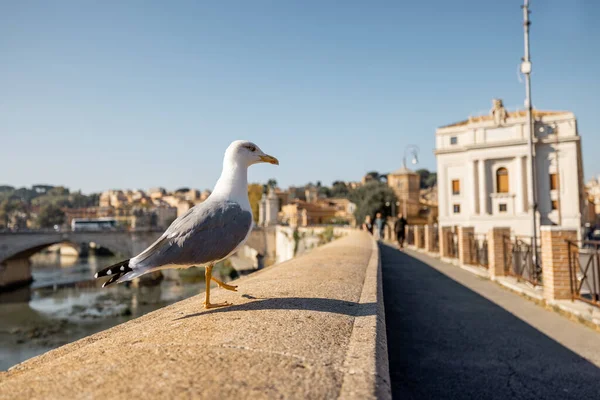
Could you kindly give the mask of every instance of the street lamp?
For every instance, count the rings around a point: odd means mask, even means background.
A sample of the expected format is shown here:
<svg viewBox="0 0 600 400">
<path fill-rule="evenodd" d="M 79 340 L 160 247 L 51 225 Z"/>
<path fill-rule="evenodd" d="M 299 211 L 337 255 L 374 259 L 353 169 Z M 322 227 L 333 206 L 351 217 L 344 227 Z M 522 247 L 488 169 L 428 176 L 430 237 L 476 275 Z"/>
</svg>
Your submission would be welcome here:
<svg viewBox="0 0 600 400">
<path fill-rule="evenodd" d="M 403 163 L 403 167 L 406 168 L 406 160 L 407 152 L 411 154 L 412 156 L 411 163 L 414 165 L 418 163 L 418 159 L 419 147 L 415 145 L 407 145 L 404 150 Z"/>
<path fill-rule="evenodd" d="M 532 232 L 532 260 L 535 266 L 538 267 L 537 246 L 537 190 L 535 160 L 535 140 L 534 123 L 532 113 L 531 90 L 531 76 L 532 66 L 530 58 L 529 31 L 530 24 L 529 15 L 529 0 L 524 0 L 523 12 L 524 22 L 524 55 L 520 68 L 525 77 L 526 94 L 525 105 L 527 113 L 528 139 L 530 170 L 531 175 L 529 180 L 531 184 Z"/>
</svg>

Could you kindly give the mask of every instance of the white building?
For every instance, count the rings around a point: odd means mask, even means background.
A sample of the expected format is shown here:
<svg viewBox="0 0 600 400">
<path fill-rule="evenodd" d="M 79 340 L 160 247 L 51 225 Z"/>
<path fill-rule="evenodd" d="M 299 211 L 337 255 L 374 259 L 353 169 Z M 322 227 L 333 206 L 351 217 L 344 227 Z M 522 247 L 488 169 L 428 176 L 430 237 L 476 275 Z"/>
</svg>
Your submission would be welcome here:
<svg viewBox="0 0 600 400">
<path fill-rule="evenodd" d="M 268 193 L 264 193 L 259 203 L 259 217 L 258 226 L 268 226 L 277 225 L 278 220 L 279 204 L 279 199 L 275 192 L 273 188 L 269 188 Z"/>
<path fill-rule="evenodd" d="M 506 112 L 500 100 L 494 100 L 494 107 L 489 116 L 471 117 L 467 120 L 436 129 L 436 153 L 438 172 L 439 221 L 441 226 L 473 226 L 477 233 L 485 233 L 493 227 L 510 227 L 515 235 L 532 236 L 532 186 L 530 180 L 529 148 L 527 143 L 528 127 L 525 111 Z M 584 199 L 581 141 L 577 131 L 577 121 L 572 112 L 542 111 L 534 110 L 536 142 L 535 151 L 538 210 L 538 225 L 559 225 L 581 231 Z"/>
</svg>

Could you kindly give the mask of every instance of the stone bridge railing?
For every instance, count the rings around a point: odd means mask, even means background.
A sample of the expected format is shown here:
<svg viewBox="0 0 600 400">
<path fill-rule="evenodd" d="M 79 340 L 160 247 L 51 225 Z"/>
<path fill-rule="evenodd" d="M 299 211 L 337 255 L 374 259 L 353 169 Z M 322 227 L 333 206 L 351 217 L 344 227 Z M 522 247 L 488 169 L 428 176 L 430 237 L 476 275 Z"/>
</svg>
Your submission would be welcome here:
<svg viewBox="0 0 600 400">
<path fill-rule="evenodd" d="M 238 293 L 215 289 L 212 298 L 215 302 L 226 301 L 233 303 L 230 307 L 208 310 L 202 308 L 203 295 L 193 297 L 118 326 L 54 350 L 18 365 L 0 375 L 0 393 L 12 398 L 132 398 L 145 393 L 157 398 L 354 398 L 359 399 L 390 398 L 386 335 L 381 282 L 381 269 L 377 245 L 368 234 L 353 231 L 345 237 L 290 261 L 275 265 L 238 280 Z"/>
<path fill-rule="evenodd" d="M 93 242 L 114 252 L 122 255 L 126 257 L 130 257 L 142 251 L 162 234 L 162 230 L 155 230 L 151 231 L 112 231 L 90 232 L 54 232 L 50 231 L 34 232 L 12 233 L 0 233 L 0 263 L 12 258 L 26 258 L 38 251 L 53 244 L 62 243 L 70 243 L 76 245 Z"/>
<path fill-rule="evenodd" d="M 93 242 L 114 252 L 125 258 L 134 256 L 141 252 L 155 241 L 162 234 L 164 230 L 136 231 L 124 231 L 79 232 L 65 231 L 67 232 L 45 231 L 16 233 L 12 232 L 0 232 L 0 291 L 22 286 L 30 283 L 32 279 L 30 264 L 28 258 L 37 252 L 51 245 L 61 243 L 69 244 L 78 249 L 81 245 Z M 260 252 L 275 260 L 276 256 L 275 237 L 275 227 L 267 229 L 257 229 L 253 231 L 248 242 L 248 246 L 256 249 Z"/>
</svg>

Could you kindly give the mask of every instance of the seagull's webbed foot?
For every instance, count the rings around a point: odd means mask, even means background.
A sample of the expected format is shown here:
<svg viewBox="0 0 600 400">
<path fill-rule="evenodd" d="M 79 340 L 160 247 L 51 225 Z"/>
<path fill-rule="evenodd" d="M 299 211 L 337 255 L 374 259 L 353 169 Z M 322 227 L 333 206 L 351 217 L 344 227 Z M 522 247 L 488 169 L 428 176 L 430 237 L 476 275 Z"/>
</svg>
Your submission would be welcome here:
<svg viewBox="0 0 600 400">
<path fill-rule="evenodd" d="M 233 285 L 230 285 L 226 284 L 218 279 L 214 277 L 211 277 L 212 280 L 216 282 L 218 286 L 227 290 L 233 291 L 237 291 L 237 286 Z"/>
<path fill-rule="evenodd" d="M 219 308 L 220 307 L 231 306 L 232 304 L 227 302 L 217 303 L 214 304 L 210 303 L 204 302 L 204 305 L 205 309 Z"/>
</svg>

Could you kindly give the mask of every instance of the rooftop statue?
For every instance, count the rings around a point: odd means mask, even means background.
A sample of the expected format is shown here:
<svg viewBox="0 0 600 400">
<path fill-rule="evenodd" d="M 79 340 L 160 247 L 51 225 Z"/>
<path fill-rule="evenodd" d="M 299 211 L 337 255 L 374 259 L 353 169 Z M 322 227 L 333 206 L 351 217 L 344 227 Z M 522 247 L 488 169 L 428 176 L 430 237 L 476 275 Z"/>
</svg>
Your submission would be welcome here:
<svg viewBox="0 0 600 400">
<path fill-rule="evenodd" d="M 508 116 L 508 114 L 505 108 L 501 99 L 493 99 L 493 106 L 491 110 L 490 109 L 490 113 L 493 118 L 496 125 L 497 126 L 499 126 L 506 122 L 506 120 Z"/>
</svg>

